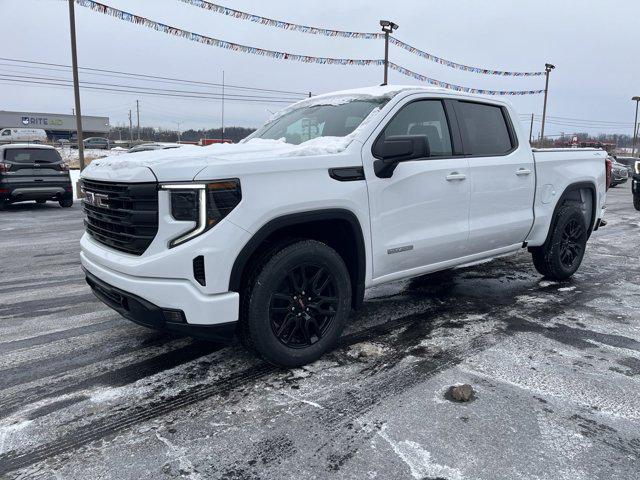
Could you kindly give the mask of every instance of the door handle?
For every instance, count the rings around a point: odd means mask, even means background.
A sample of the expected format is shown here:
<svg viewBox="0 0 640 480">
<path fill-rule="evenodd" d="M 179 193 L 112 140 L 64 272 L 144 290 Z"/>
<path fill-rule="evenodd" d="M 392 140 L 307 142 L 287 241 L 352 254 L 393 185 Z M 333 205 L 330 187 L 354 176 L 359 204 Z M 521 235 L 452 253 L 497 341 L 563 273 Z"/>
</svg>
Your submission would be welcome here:
<svg viewBox="0 0 640 480">
<path fill-rule="evenodd" d="M 457 172 L 453 172 L 451 173 L 445 177 L 447 181 L 461 181 L 466 179 L 466 175 L 465 174 L 461 174 Z"/>
<path fill-rule="evenodd" d="M 532 169 L 520 168 L 514 173 L 519 176 L 524 176 L 529 175 L 532 173 Z"/>
</svg>

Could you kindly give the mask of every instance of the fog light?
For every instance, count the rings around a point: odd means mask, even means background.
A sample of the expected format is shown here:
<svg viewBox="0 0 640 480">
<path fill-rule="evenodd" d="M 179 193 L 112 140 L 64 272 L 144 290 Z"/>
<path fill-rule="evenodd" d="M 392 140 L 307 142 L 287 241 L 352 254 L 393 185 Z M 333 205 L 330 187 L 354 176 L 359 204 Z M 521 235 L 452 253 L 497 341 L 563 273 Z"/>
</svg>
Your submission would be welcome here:
<svg viewBox="0 0 640 480">
<path fill-rule="evenodd" d="M 185 323 L 185 317 L 183 312 L 179 310 L 163 310 L 163 314 L 166 322 L 173 323 Z"/>
</svg>

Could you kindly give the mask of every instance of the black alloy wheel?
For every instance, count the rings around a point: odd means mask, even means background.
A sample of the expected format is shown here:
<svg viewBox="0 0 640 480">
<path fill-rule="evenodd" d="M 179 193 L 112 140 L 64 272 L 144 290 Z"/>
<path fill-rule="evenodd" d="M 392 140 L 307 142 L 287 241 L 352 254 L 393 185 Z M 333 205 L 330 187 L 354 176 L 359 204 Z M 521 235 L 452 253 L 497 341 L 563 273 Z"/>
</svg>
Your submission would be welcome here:
<svg viewBox="0 0 640 480">
<path fill-rule="evenodd" d="M 322 265 L 306 264 L 301 264 L 289 270 L 272 295 L 269 308 L 270 324 L 273 332 L 280 342 L 290 348 L 303 348 L 313 345 L 322 339 L 333 322 L 337 312 L 338 301 L 336 281 L 332 273 Z"/>
<path fill-rule="evenodd" d="M 568 269 L 572 269 L 577 259 L 582 258 L 584 248 L 584 244 L 582 240 L 584 236 L 584 222 L 581 222 L 574 218 L 565 224 L 562 234 L 559 247 L 560 259 L 563 266 Z"/>
</svg>

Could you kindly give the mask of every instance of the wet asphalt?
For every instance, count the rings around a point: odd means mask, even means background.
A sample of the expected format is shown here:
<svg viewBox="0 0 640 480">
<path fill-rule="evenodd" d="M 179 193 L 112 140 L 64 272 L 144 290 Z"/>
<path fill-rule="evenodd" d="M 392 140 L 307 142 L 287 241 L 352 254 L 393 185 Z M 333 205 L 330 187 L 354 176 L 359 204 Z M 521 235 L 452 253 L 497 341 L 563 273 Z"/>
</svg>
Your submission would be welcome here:
<svg viewBox="0 0 640 480">
<path fill-rule="evenodd" d="M 80 205 L 64 210 L 55 205 L 18 204 L 0 213 L 0 478 L 79 479 L 156 479 L 160 478 L 291 479 L 633 479 L 640 478 L 640 213 L 634 210 L 628 185 L 610 190 L 606 227 L 592 235 L 582 267 L 572 280 L 560 284 L 544 280 L 535 271 L 526 252 L 492 262 L 369 290 L 363 310 L 355 314 L 336 351 L 304 369 L 280 370 L 255 359 L 237 344 L 221 345 L 164 335 L 129 323 L 97 301 L 86 286 L 79 266 L 78 242 L 83 230 Z M 467 382 L 475 388 L 475 400 L 461 405 L 444 398 L 449 386 Z"/>
</svg>

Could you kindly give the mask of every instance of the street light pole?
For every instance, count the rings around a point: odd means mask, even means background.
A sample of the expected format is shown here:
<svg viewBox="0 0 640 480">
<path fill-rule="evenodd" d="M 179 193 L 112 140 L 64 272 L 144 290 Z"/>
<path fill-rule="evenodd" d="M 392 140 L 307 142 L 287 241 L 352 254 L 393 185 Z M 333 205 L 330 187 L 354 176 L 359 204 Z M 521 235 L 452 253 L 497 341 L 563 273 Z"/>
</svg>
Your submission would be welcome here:
<svg viewBox="0 0 640 480">
<path fill-rule="evenodd" d="M 384 79 L 382 85 L 387 85 L 388 81 L 389 50 L 389 37 L 392 32 L 398 28 L 398 25 L 390 21 L 386 20 L 380 20 L 380 25 L 385 36 L 385 43 L 384 66 Z"/>
<path fill-rule="evenodd" d="M 640 102 L 640 96 L 634 96 L 633 98 L 632 96 L 632 101 L 636 101 L 635 117 L 634 124 L 634 130 L 632 148 L 632 156 L 635 156 L 637 142 L 638 134 L 638 106 Z"/>
<path fill-rule="evenodd" d="M 77 133 L 77 139 L 79 158 L 79 166 L 81 171 L 83 170 L 85 165 L 84 156 L 83 133 L 82 128 L 82 118 L 80 101 L 79 80 L 77 54 L 75 19 L 74 0 L 69 0 L 68 4 L 69 6 L 70 30 L 73 79 L 74 86 L 75 110 Z"/>
<path fill-rule="evenodd" d="M 545 66 L 545 74 L 546 78 L 544 94 L 544 101 L 542 121 L 541 130 L 541 139 L 544 143 L 544 137 L 546 117 L 547 105 L 548 94 L 549 80 L 550 73 L 555 67 L 554 65 L 547 63 Z"/>
</svg>

